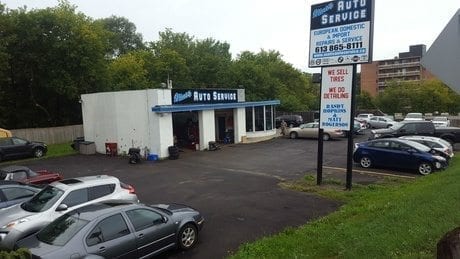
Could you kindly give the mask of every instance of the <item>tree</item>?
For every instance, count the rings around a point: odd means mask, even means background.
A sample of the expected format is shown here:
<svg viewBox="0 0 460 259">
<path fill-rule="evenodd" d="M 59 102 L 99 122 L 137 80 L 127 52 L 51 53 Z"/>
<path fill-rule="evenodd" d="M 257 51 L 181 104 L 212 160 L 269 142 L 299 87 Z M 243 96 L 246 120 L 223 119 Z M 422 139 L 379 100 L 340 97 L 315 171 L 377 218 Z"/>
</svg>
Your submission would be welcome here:
<svg viewBox="0 0 460 259">
<path fill-rule="evenodd" d="M 6 101 L 1 103 L 0 106 L 7 107 L 9 112 L 2 114 L 5 118 L 7 127 L 14 128 L 62 125 L 81 122 L 80 104 L 78 102 L 81 93 L 87 93 L 106 90 L 106 71 L 107 63 L 104 57 L 106 48 L 107 34 L 102 27 L 94 24 L 91 19 L 80 13 L 75 13 L 75 7 L 62 0 L 57 7 L 38 10 L 27 11 L 26 9 L 11 10 L 2 14 L 3 18 L 8 20 L 9 27 L 2 33 L 8 40 L 5 49 L 9 56 L 7 67 L 8 68 L 7 83 L 4 88 Z"/>
<path fill-rule="evenodd" d="M 143 42 L 143 38 L 141 34 L 136 32 L 136 27 L 134 23 L 130 22 L 127 18 L 123 17 L 111 16 L 112 17 L 96 20 L 96 23 L 100 24 L 105 30 L 109 32 L 109 48 L 108 52 L 109 56 L 113 57 L 117 57 L 121 55 L 129 53 L 130 51 L 141 50 L 146 48 Z"/>
<path fill-rule="evenodd" d="M 460 97 L 439 80 L 421 80 L 423 81 L 411 82 L 391 82 L 388 87 L 385 88 L 385 91 L 379 94 L 376 99 L 377 106 L 387 113 L 395 113 L 400 112 L 404 113 L 411 112 L 421 112 L 423 113 L 439 111 L 439 112 L 446 111 L 454 114 L 460 110 Z"/>
</svg>

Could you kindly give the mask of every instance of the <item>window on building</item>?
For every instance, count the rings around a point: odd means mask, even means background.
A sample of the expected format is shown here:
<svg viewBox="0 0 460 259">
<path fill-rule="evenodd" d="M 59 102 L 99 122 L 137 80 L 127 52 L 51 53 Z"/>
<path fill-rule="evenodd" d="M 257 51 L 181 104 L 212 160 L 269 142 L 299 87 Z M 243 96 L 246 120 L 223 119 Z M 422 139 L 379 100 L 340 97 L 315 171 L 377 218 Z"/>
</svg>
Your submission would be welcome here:
<svg viewBox="0 0 460 259">
<path fill-rule="evenodd" d="M 253 107 L 247 107 L 245 108 L 246 112 L 246 131 L 249 132 L 250 132 L 254 131 L 253 122 Z"/>
<path fill-rule="evenodd" d="M 266 130 L 270 130 L 273 129 L 273 119 L 272 106 L 267 105 L 266 107 L 265 105 L 265 114 L 266 126 Z"/>
<path fill-rule="evenodd" d="M 258 107 L 254 107 L 255 123 L 255 131 L 264 131 L 264 107 L 262 106 L 256 106 Z"/>
</svg>

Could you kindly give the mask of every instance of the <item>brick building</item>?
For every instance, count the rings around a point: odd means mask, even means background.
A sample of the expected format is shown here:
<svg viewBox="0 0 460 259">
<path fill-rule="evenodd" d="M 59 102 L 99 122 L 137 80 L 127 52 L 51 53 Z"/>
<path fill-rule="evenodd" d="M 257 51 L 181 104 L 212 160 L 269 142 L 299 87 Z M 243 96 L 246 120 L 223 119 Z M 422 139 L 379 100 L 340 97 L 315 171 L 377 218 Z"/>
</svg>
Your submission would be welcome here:
<svg viewBox="0 0 460 259">
<path fill-rule="evenodd" d="M 371 96 L 375 96 L 380 92 L 382 92 L 390 81 L 416 81 L 434 78 L 434 76 L 421 65 L 421 60 L 426 51 L 426 46 L 422 44 L 417 45 L 411 45 L 409 48 L 409 52 L 403 52 L 393 59 L 380 60 L 367 64 L 361 64 L 361 91 L 367 91 Z"/>
</svg>

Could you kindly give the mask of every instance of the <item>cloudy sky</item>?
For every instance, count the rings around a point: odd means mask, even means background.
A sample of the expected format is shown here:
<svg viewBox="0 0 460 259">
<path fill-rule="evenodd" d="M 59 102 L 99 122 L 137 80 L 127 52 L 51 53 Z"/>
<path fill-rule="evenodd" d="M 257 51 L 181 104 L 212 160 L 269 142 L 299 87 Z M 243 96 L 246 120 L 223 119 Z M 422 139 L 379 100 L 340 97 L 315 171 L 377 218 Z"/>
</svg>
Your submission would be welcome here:
<svg viewBox="0 0 460 259">
<path fill-rule="evenodd" d="M 311 72 L 319 72 L 319 68 L 313 69 L 308 68 L 308 53 L 311 4 L 326 2 L 321 0 L 179 0 L 70 0 L 71 3 L 77 6 L 77 10 L 93 18 L 104 18 L 113 15 L 126 17 L 136 25 L 137 29 L 143 36 L 145 41 L 154 41 L 158 39 L 158 32 L 170 27 L 174 32 L 185 32 L 198 39 L 202 39 L 210 37 L 230 44 L 233 56 L 245 50 L 257 52 L 261 49 L 278 51 L 283 55 L 283 59 L 301 70 Z M 374 60 L 392 58 L 400 52 L 408 51 L 409 45 L 426 44 L 428 49 L 444 27 L 460 7 L 460 0 L 425 1 L 415 0 L 375 0 L 374 39 Z M 29 9 L 49 7 L 57 5 L 57 0 L 0 0 L 4 4 L 12 10 L 26 5 Z"/>
</svg>

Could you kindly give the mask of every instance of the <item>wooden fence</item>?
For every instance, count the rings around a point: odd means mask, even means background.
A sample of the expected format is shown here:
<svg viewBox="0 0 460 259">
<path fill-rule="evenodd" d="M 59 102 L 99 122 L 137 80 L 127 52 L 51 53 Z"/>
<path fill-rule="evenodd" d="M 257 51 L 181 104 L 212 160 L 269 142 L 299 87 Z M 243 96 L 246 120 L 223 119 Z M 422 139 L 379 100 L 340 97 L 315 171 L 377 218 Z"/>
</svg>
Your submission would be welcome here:
<svg viewBox="0 0 460 259">
<path fill-rule="evenodd" d="M 70 125 L 72 126 L 67 126 L 47 128 L 40 128 L 18 129 L 10 130 L 13 136 L 15 136 L 29 140 L 34 141 L 39 141 L 44 142 L 47 144 L 54 144 L 70 142 L 76 138 L 84 136 L 83 131 L 83 125 Z"/>
</svg>

